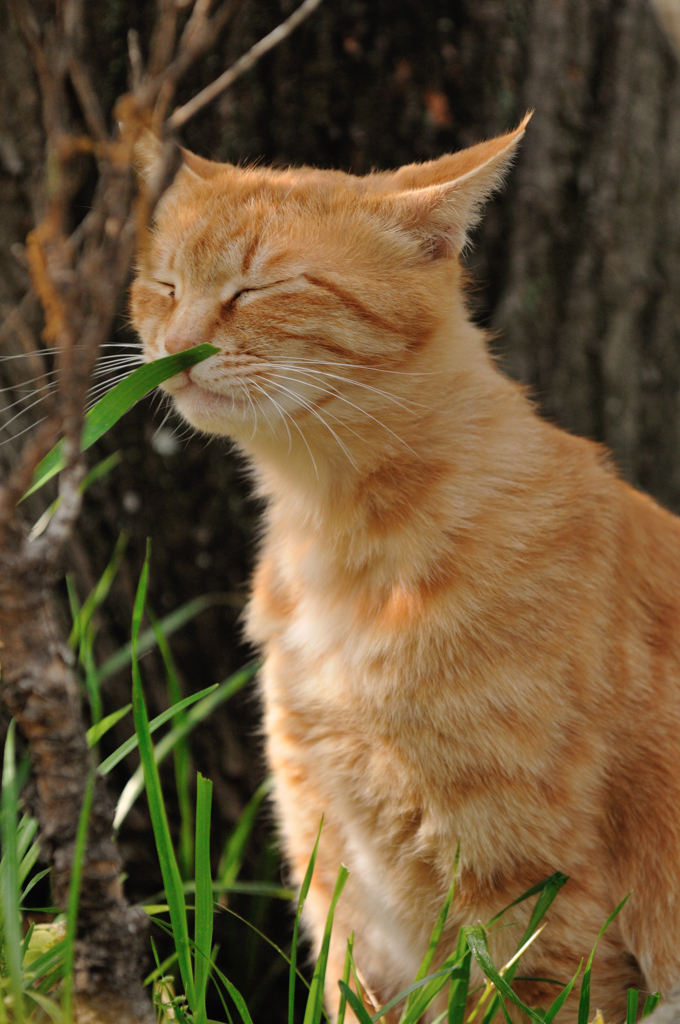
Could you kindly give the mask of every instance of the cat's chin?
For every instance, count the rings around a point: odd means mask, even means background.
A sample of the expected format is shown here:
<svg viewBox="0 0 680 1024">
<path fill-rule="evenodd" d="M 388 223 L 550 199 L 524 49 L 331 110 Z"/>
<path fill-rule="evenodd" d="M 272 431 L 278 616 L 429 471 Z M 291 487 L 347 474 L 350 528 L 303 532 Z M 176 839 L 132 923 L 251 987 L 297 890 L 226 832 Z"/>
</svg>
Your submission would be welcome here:
<svg viewBox="0 0 680 1024">
<path fill-rule="evenodd" d="M 191 380 L 178 390 L 173 390 L 172 394 L 177 410 L 187 422 L 197 429 L 206 433 L 233 436 L 237 436 L 248 417 L 249 407 L 241 396 L 223 395 L 203 388 Z"/>
</svg>

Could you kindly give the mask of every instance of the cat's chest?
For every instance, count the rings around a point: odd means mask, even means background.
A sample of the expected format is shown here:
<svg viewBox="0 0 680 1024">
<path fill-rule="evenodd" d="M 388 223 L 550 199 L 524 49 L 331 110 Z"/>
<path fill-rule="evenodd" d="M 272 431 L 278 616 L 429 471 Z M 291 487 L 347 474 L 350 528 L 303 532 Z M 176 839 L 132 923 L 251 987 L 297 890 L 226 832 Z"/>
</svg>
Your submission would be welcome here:
<svg viewBox="0 0 680 1024">
<path fill-rule="evenodd" d="M 252 597 L 247 616 L 247 627 L 250 638 L 268 651 L 275 647 L 295 658 L 301 671 L 300 690 L 313 687 L 305 696 L 316 700 L 324 693 L 351 700 L 354 690 L 358 694 L 374 693 L 378 701 L 388 701 L 396 692 L 395 671 L 405 679 L 413 679 L 413 667 L 419 660 L 427 676 L 430 667 L 422 664 L 422 649 L 455 634 L 454 622 L 459 602 L 451 595 L 443 595 L 437 602 L 396 578 L 388 580 L 340 572 L 314 540 L 291 541 L 264 555 L 256 572 Z M 403 697 L 403 684 L 398 690 Z"/>
</svg>

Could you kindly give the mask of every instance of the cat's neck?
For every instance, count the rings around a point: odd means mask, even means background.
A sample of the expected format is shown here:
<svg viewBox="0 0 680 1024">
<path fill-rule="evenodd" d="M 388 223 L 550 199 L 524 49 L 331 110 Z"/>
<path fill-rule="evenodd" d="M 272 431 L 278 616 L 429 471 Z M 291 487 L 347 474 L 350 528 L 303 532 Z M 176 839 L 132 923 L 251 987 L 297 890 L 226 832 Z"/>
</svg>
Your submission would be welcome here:
<svg viewBox="0 0 680 1024">
<path fill-rule="evenodd" d="M 330 558 L 363 573 L 364 566 L 387 560 L 398 571 L 418 573 L 437 556 L 445 531 L 458 526 L 463 529 L 512 487 L 514 478 L 530 472 L 532 458 L 540 461 L 541 427 L 519 387 L 501 375 L 487 353 L 482 331 L 460 318 L 443 329 L 422 359 L 412 364 L 410 377 L 390 378 L 391 401 L 385 401 L 378 418 L 354 418 L 349 426 L 329 419 L 337 438 L 320 423 L 311 419 L 309 432 L 291 430 L 290 439 L 263 433 L 242 445 L 253 465 L 260 493 L 268 500 L 270 524 L 283 536 L 314 537 Z"/>
</svg>

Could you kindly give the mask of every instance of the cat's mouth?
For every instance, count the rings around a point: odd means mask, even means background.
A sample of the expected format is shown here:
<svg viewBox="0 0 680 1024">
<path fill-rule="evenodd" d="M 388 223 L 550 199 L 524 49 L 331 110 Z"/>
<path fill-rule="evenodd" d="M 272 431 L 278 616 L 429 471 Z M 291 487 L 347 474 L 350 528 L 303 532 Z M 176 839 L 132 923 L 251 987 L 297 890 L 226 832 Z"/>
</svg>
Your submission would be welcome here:
<svg viewBox="0 0 680 1024">
<path fill-rule="evenodd" d="M 235 388 L 224 391 L 219 391 L 202 382 L 198 382 L 192 377 L 189 369 L 166 382 L 172 386 L 166 388 L 174 399 L 178 409 L 185 418 L 201 429 L 213 429 L 219 432 L 223 432 L 225 422 L 239 422 L 251 404 L 245 393 Z"/>
</svg>

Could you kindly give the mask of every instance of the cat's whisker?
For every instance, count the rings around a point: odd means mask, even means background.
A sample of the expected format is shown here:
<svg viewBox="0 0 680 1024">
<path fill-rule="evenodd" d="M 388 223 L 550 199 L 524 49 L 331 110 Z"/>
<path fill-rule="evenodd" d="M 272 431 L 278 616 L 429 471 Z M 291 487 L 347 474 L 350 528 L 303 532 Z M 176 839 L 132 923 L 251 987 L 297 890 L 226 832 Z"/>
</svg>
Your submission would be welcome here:
<svg viewBox="0 0 680 1024">
<path fill-rule="evenodd" d="M 292 448 L 292 437 L 287 422 L 287 415 L 285 411 L 276 401 L 271 395 L 254 380 L 252 380 L 253 385 L 270 401 L 278 411 L 280 413 L 282 421 L 287 433 L 288 441 L 288 447 L 287 451 L 289 455 Z"/>
<path fill-rule="evenodd" d="M 0 389 L 0 394 L 10 391 L 18 392 L 20 390 L 27 388 L 28 386 L 53 375 L 56 371 L 49 371 L 35 377 L 17 384 L 18 385 L 9 385 Z M 32 391 L 42 390 L 46 385 L 41 385 L 40 388 L 34 388 Z M 54 383 L 56 387 L 56 382 L 49 382 L 50 384 Z"/>
<path fill-rule="evenodd" d="M 58 384 L 54 384 L 50 387 L 32 388 L 6 404 L 6 406 L 0 406 L 0 415 L 4 415 L 24 402 L 28 401 L 32 398 L 36 398 L 35 404 L 43 399 L 48 397 L 58 390 Z"/>
<path fill-rule="evenodd" d="M 139 351 L 143 351 L 143 344 L 140 342 L 111 342 L 107 343 L 102 343 L 99 348 L 131 348 Z"/>
<path fill-rule="evenodd" d="M 13 402 L 7 405 L 0 407 L 0 414 L 4 414 L 17 406 L 33 397 L 38 396 L 37 401 L 32 404 L 35 405 L 58 389 L 57 383 L 40 389 L 30 389 L 27 393 L 22 395 Z M 26 408 L 31 408 L 31 405 Z"/>
<path fill-rule="evenodd" d="M 363 436 L 345 420 L 337 416 L 327 409 L 325 409 L 326 415 L 354 435 L 362 443 L 366 443 L 366 438 Z M 278 380 L 287 380 L 291 382 L 304 385 L 310 383 L 297 378 L 274 374 L 270 375 Z M 274 387 L 287 391 L 289 390 L 267 377 L 263 377 L 268 383 L 272 383 Z M 335 397 L 339 397 L 335 391 L 329 392 L 313 381 L 314 386 L 327 393 L 332 393 Z M 299 397 L 296 392 L 290 391 L 295 397 Z"/>
<path fill-rule="evenodd" d="M 36 400 L 13 415 L 9 420 L 2 424 L 0 424 L 0 429 L 5 430 L 21 416 L 25 414 L 45 399 L 46 396 L 41 394 Z M 19 434 L 14 434 L 15 437 L 20 436 Z"/>
<path fill-rule="evenodd" d="M 144 361 L 141 353 L 126 352 L 122 353 L 112 353 L 101 355 L 97 361 L 97 366 L 108 365 L 118 362 L 127 361 L 136 363 Z"/>
<path fill-rule="evenodd" d="M 99 383 L 90 388 L 87 395 L 88 401 L 88 410 L 117 384 L 129 376 L 129 372 L 125 372 Z"/>
<path fill-rule="evenodd" d="M 104 366 L 100 365 L 92 372 L 92 379 L 96 379 L 110 373 L 114 370 L 118 370 L 126 367 L 131 370 L 143 364 L 143 360 L 137 360 L 126 359 L 122 360 L 117 360 Z"/>
<path fill-rule="evenodd" d="M 296 419 L 289 414 L 289 418 L 297 430 L 302 440 L 306 447 L 312 463 L 317 481 L 321 478 L 320 477 L 317 464 L 308 442 L 300 426 L 297 422 Z M 247 394 L 247 389 L 244 383 L 240 381 L 240 382 Z"/>
<path fill-rule="evenodd" d="M 130 375 L 137 366 L 130 367 L 126 365 L 107 368 L 106 372 L 93 373 L 91 380 L 90 392 L 97 388 L 103 388 L 108 383 L 114 380 L 118 381 Z"/>
<path fill-rule="evenodd" d="M 244 383 L 243 387 L 253 412 L 254 420 L 254 425 L 249 444 L 253 440 L 256 435 L 257 431 L 257 423 L 258 419 L 257 414 L 257 408 L 254 403 L 252 397 L 249 392 L 248 388 L 247 388 Z"/>
<path fill-rule="evenodd" d="M 152 393 L 151 404 L 151 409 L 152 413 L 162 408 L 164 399 L 171 401 L 171 397 L 164 391 L 160 388 L 158 388 Z M 170 407 L 161 425 L 158 429 L 159 431 L 172 411 Z"/>
<path fill-rule="evenodd" d="M 21 430 L 15 433 L 14 433 L 3 441 L 0 441 L 0 446 L 10 443 L 14 441 L 32 429 L 38 426 L 48 418 L 44 416 L 39 419 L 31 423 Z"/>
<path fill-rule="evenodd" d="M 32 358 L 39 358 L 46 355 L 53 355 L 59 351 L 59 347 L 48 347 L 50 348 L 38 349 L 28 352 L 9 355 L 4 355 L 0 356 L 0 362 L 4 362 L 12 360 Z"/>
<path fill-rule="evenodd" d="M 334 374 L 327 371 L 303 369 L 294 365 L 278 364 L 271 363 L 270 365 L 276 368 L 286 369 L 307 375 L 311 375 L 335 379 L 369 390 L 401 407 L 406 411 L 410 411 L 409 406 L 413 409 L 421 409 L 429 411 L 429 407 L 421 403 L 414 402 L 409 399 L 402 399 L 371 385 L 366 384 L 344 376 L 340 374 Z"/>
<path fill-rule="evenodd" d="M 417 458 L 421 459 L 421 456 L 416 452 L 398 435 L 389 427 L 371 413 L 352 402 L 335 389 L 322 388 L 319 384 L 314 384 L 318 389 L 323 392 L 331 395 L 353 408 L 365 416 L 369 418 L 388 432 Z M 288 377 L 282 377 L 279 379 L 284 379 L 301 384 L 305 382 Z M 272 374 L 275 379 L 280 375 Z"/>
<path fill-rule="evenodd" d="M 126 378 L 129 374 L 123 374 L 119 377 L 108 379 L 91 388 L 88 392 L 87 398 L 89 403 L 95 404 L 118 383 Z"/>
<path fill-rule="evenodd" d="M 276 432 L 271 421 L 268 416 L 263 406 L 261 408 L 262 413 L 273 435 L 276 436 Z M 256 381 L 250 380 L 254 387 L 268 398 L 270 398 L 265 389 L 258 385 Z"/>
<path fill-rule="evenodd" d="M 342 440 L 315 407 L 293 390 L 279 384 L 274 385 L 289 395 L 304 408 L 317 418 L 330 432 L 354 468 L 359 469 L 350 451 Z M 281 379 L 293 380 L 293 378 L 283 378 Z M 338 423 L 337 417 L 333 417 Z M 297 383 L 305 383 L 303 382 L 297 381 Z"/>
<path fill-rule="evenodd" d="M 172 407 L 169 407 L 166 412 L 165 416 L 159 425 L 154 432 L 153 437 L 155 439 L 172 415 L 173 409 Z"/>
<path fill-rule="evenodd" d="M 299 363 L 309 365 L 318 365 L 331 366 L 337 368 L 348 368 L 370 372 L 386 373 L 404 376 L 438 376 L 437 371 L 401 371 L 375 366 L 371 364 L 351 363 L 345 363 L 334 360 L 320 360 L 315 358 L 301 357 L 292 357 L 287 357 L 289 363 Z"/>
</svg>

